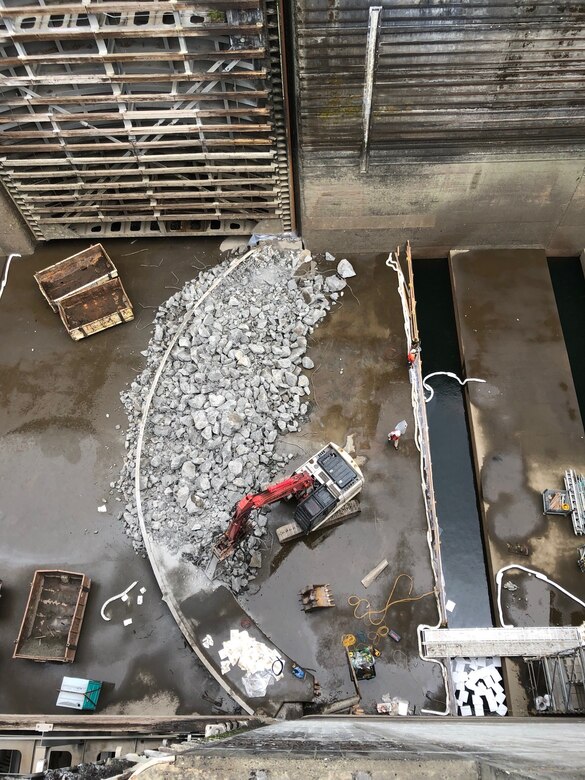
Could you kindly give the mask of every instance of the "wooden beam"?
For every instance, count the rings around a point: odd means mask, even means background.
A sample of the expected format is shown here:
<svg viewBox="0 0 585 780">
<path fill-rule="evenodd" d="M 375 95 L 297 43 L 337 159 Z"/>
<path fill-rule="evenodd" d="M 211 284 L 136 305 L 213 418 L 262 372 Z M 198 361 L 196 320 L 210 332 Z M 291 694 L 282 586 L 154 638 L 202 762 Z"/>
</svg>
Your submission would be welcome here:
<svg viewBox="0 0 585 780">
<path fill-rule="evenodd" d="M 108 181 L 96 183 L 86 182 L 57 182 L 46 184 L 31 184 L 23 183 L 19 188 L 19 192 L 26 193 L 48 191 L 55 192 L 63 190 L 67 193 L 83 191 L 98 192 L 116 190 L 111 197 L 115 197 L 118 190 L 138 190 L 144 194 L 145 187 L 157 191 L 161 188 L 178 187 L 178 182 L 182 182 L 194 191 L 198 188 L 228 184 L 229 186 L 250 184 L 272 186 L 276 184 L 277 180 L 275 176 L 252 176 L 244 178 L 231 177 L 222 179 L 177 179 L 149 181 L 145 183 L 140 172 L 136 172 L 136 176 L 141 178 L 136 181 Z"/>
<path fill-rule="evenodd" d="M 92 715 L 76 715 L 44 714 L 0 715 L 0 732 L 29 732 L 41 739 L 42 735 L 37 729 L 38 723 L 50 722 L 53 727 L 53 733 L 68 732 L 86 733 L 103 732 L 155 734 L 197 732 L 204 731 L 205 724 L 234 720 L 234 715 L 196 715 L 182 716 L 176 715 L 166 716 L 137 716 L 104 715 L 92 713 Z M 248 716 L 244 714 L 236 716 L 238 720 L 246 721 L 250 726 L 254 725 L 274 723 L 274 720 Z"/>
<path fill-rule="evenodd" d="M 149 2 L 142 0 L 124 0 L 124 3 L 100 2 L 53 4 L 9 7 L 0 8 L 0 18 L 11 17 L 56 15 L 73 14 L 86 14 L 99 15 L 105 13 L 118 13 L 131 14 L 138 11 L 162 12 L 185 11 L 196 13 L 203 13 L 213 10 L 239 10 L 245 8 L 259 8 L 259 0 L 209 0 L 205 2 L 188 2 L 184 0 L 153 0 Z"/>
<path fill-rule="evenodd" d="M 264 80 L 267 75 L 266 70 L 247 70 L 223 72 L 207 72 L 187 73 L 167 72 L 117 75 L 101 74 L 88 75 L 84 74 L 69 74 L 61 75 L 49 74 L 30 77 L 3 77 L 0 82 L 0 86 L 27 87 L 25 86 L 35 87 L 39 85 L 71 85 L 73 78 L 76 85 L 128 83 L 194 82 L 234 81 L 240 79 L 251 80 L 255 79 Z M 196 100 L 196 93 L 191 99 Z"/>
<path fill-rule="evenodd" d="M 157 162 L 190 161 L 205 161 L 263 159 L 270 160 L 276 156 L 274 151 L 254 151 L 244 152 L 206 152 L 185 154 L 181 153 L 161 155 L 135 155 L 131 157 L 110 157 L 106 156 L 90 157 L 75 157 L 57 158 L 53 156 L 43 159 L 6 160 L 5 165 L 6 171 L 21 168 L 29 169 L 64 166 L 68 167 L 75 166 L 96 165 L 137 164 L 142 165 Z M 111 174 L 115 175 L 118 171 L 112 167 Z"/>
<path fill-rule="evenodd" d="M 98 34 L 101 39 L 115 39 L 129 38 L 140 39 L 157 37 L 174 38 L 178 35 L 185 37 L 215 38 L 219 36 L 240 35 L 262 35 L 263 23 L 259 23 L 235 25 L 229 24 L 215 24 L 207 23 L 197 26 L 190 27 L 159 25 L 146 25 L 138 27 L 125 27 L 120 25 L 109 27 L 100 27 Z M 61 41 L 94 39 L 96 33 L 89 27 L 53 27 L 49 28 L 22 30 L 8 34 L 4 31 L 0 38 L 0 43 L 7 44 L 12 41 L 25 42 L 47 40 L 51 41 L 58 37 Z"/>
<path fill-rule="evenodd" d="M 167 202 L 153 197 L 156 203 L 133 204 L 129 207 L 97 204 L 93 205 L 53 206 L 35 206 L 34 211 L 37 215 L 54 214 L 59 214 L 62 222 L 66 223 L 68 219 L 63 213 L 73 212 L 77 215 L 84 214 L 97 217 L 102 213 L 110 212 L 123 213 L 130 211 L 134 214 L 140 214 L 144 212 L 163 211 L 182 209 L 189 209 L 189 214 L 193 211 L 205 211 L 230 208 L 234 209 L 243 208 L 248 209 L 256 207 L 261 209 L 266 208 L 275 208 L 279 206 L 278 201 L 263 201 L 242 203 L 231 201 L 216 201 L 205 203 L 192 201 L 176 202 L 171 200 Z"/>
<path fill-rule="evenodd" d="M 255 107 L 209 110 L 203 110 L 196 108 L 185 110 L 173 110 L 170 106 L 168 110 L 156 111 L 136 111 L 132 110 L 111 112 L 51 113 L 0 114 L 0 123 L 18 123 L 22 124 L 44 122 L 82 122 L 105 121 L 114 121 L 126 119 L 137 119 L 174 120 L 178 118 L 192 118 L 196 116 L 202 118 L 210 118 L 226 116 L 269 115 L 270 109 L 263 107 Z M 134 128 L 139 135 L 142 128 L 138 126 Z M 231 125 L 225 125 L 226 131 L 230 131 Z"/>
<path fill-rule="evenodd" d="M 158 209 L 153 207 L 151 219 L 159 221 L 172 221 L 176 220 L 195 221 L 222 220 L 240 220 L 244 218 L 249 218 L 258 220 L 265 219 L 268 215 L 276 213 L 269 209 L 265 211 L 246 211 L 242 210 L 241 213 L 225 213 L 221 212 L 199 215 L 190 213 L 154 214 Z M 94 220 L 89 217 L 66 217 L 38 219 L 38 224 L 61 224 L 86 223 Z M 137 220 L 136 216 L 117 215 L 115 216 L 101 216 L 98 221 L 105 223 L 122 222 L 132 222 Z M 148 215 L 143 215 L 148 219 Z"/>
<path fill-rule="evenodd" d="M 21 98 L 8 97 L 1 100 L 1 107 L 23 107 L 31 105 L 55 105 L 60 106 L 74 104 L 120 103 L 120 97 L 111 93 L 101 95 L 52 95 Z M 188 93 L 179 93 L 171 94 L 167 92 L 161 93 L 129 93 L 122 96 L 125 104 L 156 102 L 167 102 L 173 105 L 182 102 L 193 102 L 193 95 Z M 212 91 L 196 93 L 198 102 L 212 100 L 225 99 L 239 101 L 254 98 L 265 98 L 269 96 L 267 90 L 230 91 Z"/>
<path fill-rule="evenodd" d="M 171 51 L 153 51 L 143 50 L 132 53 L 124 52 L 104 54 L 96 53 L 76 54 L 66 53 L 34 55 L 24 55 L 20 57 L 10 57 L 0 59 L 0 68 L 16 67 L 28 64 L 39 64 L 43 65 L 56 64 L 70 64 L 143 62 L 148 61 L 190 61 L 205 60 L 216 61 L 220 59 L 262 59 L 267 52 L 264 48 L 233 50 L 187 52 Z"/>
<path fill-rule="evenodd" d="M 79 151 L 99 151 L 103 150 L 132 151 L 137 149 L 158 148 L 176 148 L 178 142 L 171 138 L 159 141 L 113 142 L 103 142 L 83 144 L 70 144 L 65 151 L 73 155 Z M 180 140 L 181 148 L 220 147 L 261 146 L 267 146 L 271 144 L 271 138 L 259 138 L 215 139 L 211 138 L 203 140 L 199 139 Z M 23 152 L 64 153 L 64 147 L 53 137 L 53 143 L 36 144 L 18 143 L 10 145 L 0 146 L 0 154 L 13 155 L 22 155 Z"/>
<path fill-rule="evenodd" d="M 271 124 L 208 125 L 200 125 L 184 124 L 180 125 L 157 126 L 157 125 L 136 127 L 132 130 L 140 135 L 179 135 L 202 131 L 204 133 L 224 133 L 222 134 L 269 132 L 273 129 Z M 0 132 L 1 138 L 55 138 L 55 133 L 47 131 L 16 131 L 10 130 Z M 101 132 L 106 133 L 100 129 L 91 127 L 72 130 L 59 130 L 59 137 L 65 138 L 89 136 L 94 137 Z M 120 136 L 127 137 L 130 132 L 126 129 L 113 129 L 107 128 L 107 135 L 116 137 Z M 158 119 L 162 119 L 159 114 Z"/>
<path fill-rule="evenodd" d="M 226 197 L 247 198 L 257 198 L 266 197 L 277 194 L 278 190 L 274 188 L 263 190 L 227 190 L 215 189 L 211 191 L 179 191 L 171 190 L 153 191 L 149 186 L 142 183 L 143 190 L 137 193 L 119 192 L 107 192 L 96 194 L 79 194 L 75 189 L 70 193 L 56 195 L 27 195 L 27 202 L 40 203 L 58 202 L 64 209 L 64 204 L 70 202 L 74 204 L 85 201 L 95 201 L 101 198 L 107 198 L 108 202 L 118 199 L 125 200 L 141 200 L 148 201 L 152 198 L 157 200 L 176 199 L 198 199 L 202 200 L 210 198 Z M 94 189 L 101 189 L 101 184 L 94 185 Z M 179 186 L 179 180 L 174 185 Z"/>
<path fill-rule="evenodd" d="M 205 175 L 209 173 L 258 173 L 275 171 L 277 167 L 275 163 L 268 165 L 215 166 L 173 166 L 148 167 L 143 164 L 139 165 L 134 163 L 133 168 L 113 170 L 109 167 L 100 169 L 79 171 L 75 170 L 60 170 L 54 171 L 40 170 L 35 172 L 23 171 L 13 171 L 9 173 L 14 180 L 25 179 L 41 179 L 45 181 L 51 176 L 55 178 L 77 177 L 81 176 L 86 179 L 94 177 L 100 178 L 105 177 L 142 176 L 147 175 L 151 176 L 159 174 L 164 175 L 172 173 L 189 173 L 193 175 Z M 132 164 L 132 158 L 129 158 L 128 163 Z"/>
</svg>

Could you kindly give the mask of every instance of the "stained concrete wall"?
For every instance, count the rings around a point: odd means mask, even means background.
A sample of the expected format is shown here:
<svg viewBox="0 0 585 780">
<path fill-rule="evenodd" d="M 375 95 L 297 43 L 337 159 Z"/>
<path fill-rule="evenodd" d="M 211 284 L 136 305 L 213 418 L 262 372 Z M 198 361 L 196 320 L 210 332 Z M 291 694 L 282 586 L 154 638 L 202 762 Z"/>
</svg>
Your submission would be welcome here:
<svg viewBox="0 0 585 780">
<path fill-rule="evenodd" d="M 578 255 L 585 243 L 585 121 L 582 108 L 585 101 L 582 85 L 584 18 L 579 6 L 558 0 L 530 3 L 494 3 L 487 0 L 453 0 L 449 3 L 388 0 L 381 4 L 379 27 L 370 24 L 370 0 L 296 0 L 292 6 L 295 113 L 298 141 L 300 210 L 304 237 L 310 249 L 340 252 L 385 251 L 409 237 L 418 256 L 444 256 L 454 246 L 465 248 L 523 247 L 540 248 L 553 255 Z M 371 75 L 373 83 L 368 145 L 364 145 L 366 56 L 368 29 L 378 32 L 378 44 Z M 368 172 L 359 173 L 363 150 Z"/>
<path fill-rule="evenodd" d="M 10 197 L 0 183 L 0 254 L 5 254 L 18 253 L 24 255 L 32 254 L 36 241 Z"/>
<path fill-rule="evenodd" d="M 416 164 L 397 163 L 370 167 L 369 174 L 359 174 L 359 162 L 356 156 L 355 164 L 337 167 L 321 162 L 305 160 L 302 166 L 301 183 L 302 222 L 304 240 L 313 251 L 354 252 L 387 251 L 408 238 L 413 245 L 415 255 L 425 257 L 444 257 L 452 247 L 467 248 L 490 248 L 502 246 L 513 248 L 543 248 L 549 256 L 579 256 L 585 241 L 585 199 L 584 162 L 579 159 L 536 160 L 519 158 L 458 163 Z"/>
</svg>

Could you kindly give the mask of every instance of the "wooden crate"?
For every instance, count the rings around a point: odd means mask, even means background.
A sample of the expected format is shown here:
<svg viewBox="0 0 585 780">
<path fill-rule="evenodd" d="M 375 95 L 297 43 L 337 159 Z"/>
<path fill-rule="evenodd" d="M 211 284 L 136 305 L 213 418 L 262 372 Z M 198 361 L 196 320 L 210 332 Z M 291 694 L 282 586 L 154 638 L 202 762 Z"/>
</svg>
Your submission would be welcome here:
<svg viewBox="0 0 585 780">
<path fill-rule="evenodd" d="M 69 295 L 80 292 L 118 276 L 117 269 L 101 244 L 97 244 L 46 268 L 33 275 L 53 311 L 58 312 L 58 303 Z"/>
<path fill-rule="evenodd" d="M 36 273 L 35 278 L 43 295 L 53 310 L 59 314 L 70 336 L 76 341 L 134 318 L 132 305 L 119 278 L 117 269 L 101 244 L 96 244 L 45 269 Z"/>
<path fill-rule="evenodd" d="M 119 277 L 116 277 L 68 296 L 58 302 L 58 310 L 61 318 L 71 337 L 76 341 L 134 318 L 132 306 Z"/>
<path fill-rule="evenodd" d="M 83 574 L 61 570 L 37 570 L 34 575 L 25 611 L 15 646 L 13 657 L 41 662 L 52 661 L 67 663 L 73 662 L 76 652 L 91 582 L 90 578 Z"/>
</svg>

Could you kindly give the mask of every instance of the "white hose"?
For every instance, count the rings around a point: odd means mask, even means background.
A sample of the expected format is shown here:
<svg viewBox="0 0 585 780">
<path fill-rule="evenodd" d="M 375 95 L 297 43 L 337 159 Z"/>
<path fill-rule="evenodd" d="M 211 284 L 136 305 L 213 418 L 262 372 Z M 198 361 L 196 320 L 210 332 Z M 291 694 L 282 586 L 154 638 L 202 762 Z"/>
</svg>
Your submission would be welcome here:
<svg viewBox="0 0 585 780">
<path fill-rule="evenodd" d="M 0 281 L 0 298 L 2 297 L 7 281 L 9 268 L 13 258 L 21 258 L 23 255 L 14 253 L 9 255 L 5 263 L 4 272 Z"/>
<path fill-rule="evenodd" d="M 462 380 L 454 373 L 446 371 L 438 371 L 427 374 L 423 381 L 423 388 L 431 394 L 427 397 L 425 397 L 425 403 L 428 403 L 433 398 L 435 390 L 427 384 L 427 380 L 435 376 L 447 376 L 456 380 L 462 387 L 468 382 L 474 382 L 485 383 L 486 380 L 478 378 L 467 378 Z"/>
<path fill-rule="evenodd" d="M 135 581 L 122 592 L 106 600 L 102 606 L 100 613 L 102 618 L 106 621 L 110 621 L 112 618 L 105 616 L 105 610 L 110 604 L 116 600 L 120 599 L 127 594 L 136 586 L 138 581 Z"/>
<path fill-rule="evenodd" d="M 521 570 L 528 573 L 545 582 L 563 593 L 581 606 L 585 607 L 585 602 L 580 599 L 557 583 L 550 579 L 542 573 L 528 568 L 518 564 L 511 564 L 500 569 L 497 573 L 495 579 L 497 587 L 497 601 L 499 618 L 502 627 L 514 627 L 504 622 L 501 599 L 502 593 L 502 580 L 505 572 L 513 569 L 517 570 Z"/>
<path fill-rule="evenodd" d="M 426 410 L 420 402 L 420 396 L 424 397 L 424 391 L 421 392 L 419 384 L 420 368 L 420 353 L 418 353 L 416 364 L 408 369 L 411 383 L 411 400 L 414 416 L 414 440 L 420 455 L 421 486 L 427 521 L 427 542 L 433 574 L 436 585 L 436 597 L 439 619 L 436 628 L 442 627 L 446 621 L 444 605 L 445 598 L 440 547 L 433 547 L 433 530 L 438 538 L 438 523 L 436 519 L 434 503 L 431 499 L 431 491 L 426 479 L 431 480 L 430 463 L 427 470 L 422 428 L 426 426 Z M 386 261 L 387 266 L 396 272 L 398 279 L 398 290 L 402 307 L 407 345 L 407 353 L 411 350 L 412 340 L 411 325 L 406 280 L 399 264 L 391 252 Z M 419 657 L 424 661 L 432 661 L 440 666 L 446 693 L 446 703 L 444 711 L 421 709 L 421 713 L 444 716 L 451 715 L 449 675 L 446 665 L 439 660 L 426 658 L 423 653 L 421 641 L 422 629 L 426 627 L 421 625 L 417 630 L 418 635 Z M 428 470 L 428 478 L 424 477 Z"/>
</svg>

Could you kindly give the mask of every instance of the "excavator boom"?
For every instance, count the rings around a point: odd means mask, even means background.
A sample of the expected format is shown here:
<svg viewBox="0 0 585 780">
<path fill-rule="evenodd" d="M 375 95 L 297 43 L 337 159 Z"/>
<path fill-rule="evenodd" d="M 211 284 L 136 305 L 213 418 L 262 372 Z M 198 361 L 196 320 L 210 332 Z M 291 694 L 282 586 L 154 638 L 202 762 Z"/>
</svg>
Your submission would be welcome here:
<svg viewBox="0 0 585 780">
<path fill-rule="evenodd" d="M 230 523 L 227 529 L 218 540 L 213 549 L 213 553 L 219 560 L 223 560 L 231 555 L 241 540 L 249 531 L 249 517 L 253 511 L 276 502 L 287 497 L 299 497 L 314 487 L 314 477 L 305 472 L 299 472 L 277 483 L 270 485 L 262 492 L 255 494 L 248 494 L 235 505 Z"/>
</svg>

